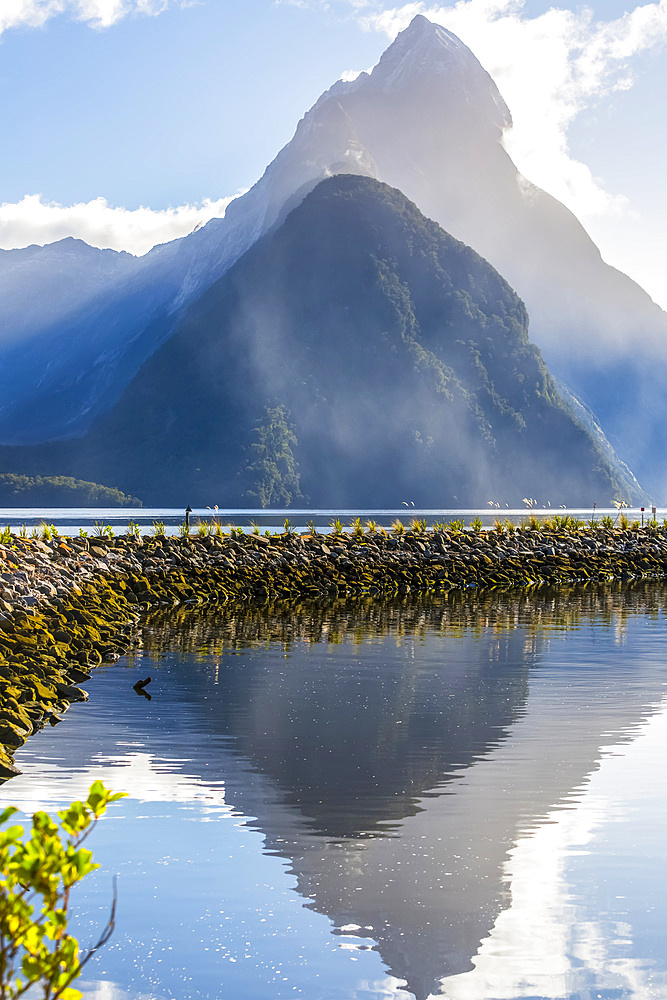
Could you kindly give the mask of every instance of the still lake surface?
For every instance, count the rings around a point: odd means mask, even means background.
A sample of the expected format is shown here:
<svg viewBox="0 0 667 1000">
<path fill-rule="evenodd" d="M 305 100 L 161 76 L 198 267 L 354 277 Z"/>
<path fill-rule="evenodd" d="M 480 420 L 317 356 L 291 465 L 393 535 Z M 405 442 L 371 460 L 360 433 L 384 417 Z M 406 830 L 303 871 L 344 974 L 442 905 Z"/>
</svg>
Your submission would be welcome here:
<svg viewBox="0 0 667 1000">
<path fill-rule="evenodd" d="M 88 1000 L 283 1000 L 296 996 L 314 1000 L 578 998 L 667 998 L 667 585 L 645 582 L 370 603 L 360 600 L 280 610 L 184 609 L 152 616 L 143 627 L 140 651 L 97 669 L 87 686 L 92 700 L 72 707 L 60 725 L 37 734 L 16 756 L 23 774 L 1 787 L 0 797 L 30 814 L 36 807 L 52 810 L 85 793 L 94 778 L 130 794 L 102 819 L 91 845 L 102 868 L 79 887 L 74 901 L 76 934 L 91 943 L 107 917 L 114 873 L 118 873 L 118 927 L 110 942 L 86 968 L 84 992 Z M 133 681 L 151 675 L 151 701 L 134 694 Z"/>
<path fill-rule="evenodd" d="M 389 527 L 397 518 L 407 525 L 412 518 L 424 519 L 428 526 L 460 519 L 469 527 L 473 519 L 479 518 L 485 528 L 492 528 L 496 519 L 522 523 L 530 513 L 541 519 L 565 513 L 585 521 L 607 515 L 617 520 L 620 512 L 615 508 L 557 508 L 533 506 L 513 509 L 488 506 L 478 509 L 418 509 L 406 501 L 395 509 L 252 509 L 244 508 L 222 509 L 216 507 L 196 508 L 190 515 L 191 532 L 195 534 L 199 524 L 218 524 L 223 531 L 231 526 L 240 527 L 248 533 L 255 526 L 264 531 L 283 532 L 286 518 L 295 530 L 305 530 L 311 522 L 320 533 L 329 533 L 334 520 L 339 520 L 346 529 L 358 518 L 364 524 L 371 519 L 379 526 Z M 124 534 L 131 522 L 143 534 L 152 534 L 156 524 L 168 535 L 178 535 L 184 523 L 185 509 L 163 508 L 80 508 L 24 508 L 0 508 L 0 529 L 8 525 L 13 533 L 39 533 L 44 525 L 54 526 L 61 535 L 74 536 L 84 531 L 91 537 L 110 527 L 115 534 Z M 629 521 L 642 523 L 650 517 L 656 517 L 660 523 L 667 515 L 667 508 L 627 508 L 624 512 Z"/>
</svg>

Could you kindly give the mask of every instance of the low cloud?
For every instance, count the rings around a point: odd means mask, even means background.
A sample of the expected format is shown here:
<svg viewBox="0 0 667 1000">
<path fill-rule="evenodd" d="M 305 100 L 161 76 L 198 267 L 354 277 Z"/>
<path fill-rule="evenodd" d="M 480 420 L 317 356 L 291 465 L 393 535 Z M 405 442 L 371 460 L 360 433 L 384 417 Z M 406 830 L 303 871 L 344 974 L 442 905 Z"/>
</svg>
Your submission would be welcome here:
<svg viewBox="0 0 667 1000">
<path fill-rule="evenodd" d="M 602 97 L 632 87 L 632 61 L 636 56 L 667 42 L 667 0 L 636 7 L 618 19 L 605 22 L 594 19 L 592 12 L 584 7 L 575 12 L 555 7 L 536 17 L 526 16 L 524 0 L 460 0 L 452 5 L 412 2 L 378 12 L 362 14 L 360 20 L 366 28 L 383 32 L 390 40 L 419 13 L 453 31 L 470 47 L 495 80 L 513 115 L 514 127 L 506 134 L 505 144 L 516 165 L 526 177 L 565 203 L 584 221 L 603 214 L 627 212 L 627 199 L 609 192 L 587 166 L 572 157 L 568 145 L 568 129 L 579 113 Z"/>
<path fill-rule="evenodd" d="M 222 217 L 231 198 L 207 199 L 200 204 L 186 205 L 160 210 L 141 207 L 135 210 L 112 206 L 102 196 L 89 202 L 67 206 L 43 201 L 41 195 L 27 195 L 19 203 L 5 203 L 0 205 L 0 248 L 9 249 L 28 246 L 34 243 L 42 245 L 70 236 L 81 239 L 93 246 L 128 251 L 137 255 L 145 254 L 152 246 L 181 237 L 213 218 Z"/>
<path fill-rule="evenodd" d="M 161 13 L 170 6 L 187 6 L 192 0 L 0 0 L 0 34 L 9 29 L 23 27 L 40 27 L 53 17 L 65 15 L 99 29 L 107 28 L 128 16 L 133 15 L 155 16 Z"/>
</svg>

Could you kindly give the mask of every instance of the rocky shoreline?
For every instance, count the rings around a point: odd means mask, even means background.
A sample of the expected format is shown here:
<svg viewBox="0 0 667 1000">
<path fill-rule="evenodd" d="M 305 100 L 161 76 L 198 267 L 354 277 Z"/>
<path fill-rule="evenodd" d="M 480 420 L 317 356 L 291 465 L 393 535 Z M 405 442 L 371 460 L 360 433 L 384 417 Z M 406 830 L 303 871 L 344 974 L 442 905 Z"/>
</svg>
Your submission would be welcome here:
<svg viewBox="0 0 667 1000">
<path fill-rule="evenodd" d="M 0 546 L 0 781 L 17 773 L 12 754 L 34 732 L 48 723 L 55 724 L 72 702 L 88 698 L 79 686 L 102 661 L 113 661 L 135 644 L 134 633 L 146 608 L 209 601 L 263 604 L 279 601 L 319 600 L 364 595 L 384 597 L 475 588 L 519 587 L 576 582 L 661 577 L 667 574 L 667 527 L 616 528 L 599 525 L 565 529 L 533 525 L 514 529 L 506 526 L 482 532 L 456 530 L 356 531 L 320 535 L 219 533 L 181 537 L 147 536 L 36 539 L 13 536 Z"/>
</svg>

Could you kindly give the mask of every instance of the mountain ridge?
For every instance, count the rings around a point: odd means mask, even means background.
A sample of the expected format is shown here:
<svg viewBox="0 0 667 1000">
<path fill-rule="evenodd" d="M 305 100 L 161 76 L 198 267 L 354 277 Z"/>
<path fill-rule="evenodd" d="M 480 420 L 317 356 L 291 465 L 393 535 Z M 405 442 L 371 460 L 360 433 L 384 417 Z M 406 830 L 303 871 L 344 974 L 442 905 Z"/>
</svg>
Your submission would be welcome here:
<svg viewBox="0 0 667 1000">
<path fill-rule="evenodd" d="M 553 502 L 590 503 L 618 495 L 624 487 L 597 444 L 572 416 L 529 338 L 526 308 L 504 279 L 475 252 L 446 233 L 393 188 L 360 175 L 338 175 L 320 183 L 278 227 L 263 237 L 189 309 L 176 332 L 144 365 L 113 410 L 99 420 L 84 439 L 30 453 L 21 448 L 22 468 L 39 458 L 74 476 L 113 483 L 150 504 L 236 505 L 251 495 L 284 506 L 306 494 L 316 506 L 393 506 L 407 495 L 421 506 L 483 505 L 492 497 L 519 504 L 523 495 L 541 495 Z"/>
<path fill-rule="evenodd" d="M 299 122 L 293 139 L 279 152 L 257 183 L 228 207 L 225 217 L 180 240 L 157 247 L 135 262 L 114 288 L 104 288 L 93 302 L 36 333 L 28 342 L 0 352 L 8 389 L 0 405 L 0 441 L 27 442 L 78 436 L 102 413 L 109 410 L 147 358 L 174 333 L 188 305 L 225 272 L 263 233 L 280 224 L 290 210 L 325 176 L 351 172 L 375 177 L 403 191 L 424 213 L 484 256 L 506 277 L 528 305 L 533 339 L 539 344 L 551 368 L 595 414 L 622 457 L 657 490 L 663 488 L 659 455 L 663 445 L 661 380 L 667 371 L 667 316 L 631 279 L 603 263 L 600 253 L 571 212 L 520 175 L 501 144 L 503 129 L 509 127 L 510 116 L 494 82 L 463 42 L 419 14 L 386 51 L 372 72 L 327 90 Z M 650 366 L 634 350 L 639 340 L 653 356 Z M 627 416 L 649 426 L 645 435 L 635 435 Z"/>
</svg>

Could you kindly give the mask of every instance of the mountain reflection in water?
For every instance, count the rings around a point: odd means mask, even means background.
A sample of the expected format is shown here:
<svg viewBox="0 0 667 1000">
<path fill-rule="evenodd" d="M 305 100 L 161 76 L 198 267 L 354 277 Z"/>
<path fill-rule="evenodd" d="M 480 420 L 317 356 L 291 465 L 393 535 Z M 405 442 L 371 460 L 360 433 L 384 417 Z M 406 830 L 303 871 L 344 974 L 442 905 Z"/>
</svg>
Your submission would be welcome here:
<svg viewBox="0 0 667 1000">
<path fill-rule="evenodd" d="M 171 743 L 174 771 L 185 768 L 194 785 L 224 792 L 224 801 L 264 838 L 264 852 L 284 859 L 308 908 L 329 918 L 341 943 L 377 949 L 394 984 L 389 993 L 399 995 L 399 981 L 419 1000 L 440 993 L 457 997 L 507 995 L 493 975 L 503 964 L 493 949 L 517 915 L 518 884 L 512 866 L 528 855 L 535 872 L 565 843 L 577 843 L 577 832 L 567 826 L 603 756 L 600 748 L 629 742 L 659 707 L 666 679 L 659 652 L 664 636 L 664 587 L 647 583 L 629 587 L 601 586 L 381 603 L 359 600 L 330 606 L 260 609 L 197 608 L 153 615 L 143 629 L 143 657 L 128 664 L 153 675 L 151 704 L 127 698 L 128 675 L 122 670 L 105 670 L 105 678 L 122 677 L 123 684 L 104 683 L 105 717 L 123 720 L 123 743 L 140 734 L 149 750 Z M 93 699 L 80 714 L 79 734 L 67 758 L 69 768 L 86 770 L 91 759 L 112 759 L 115 746 L 102 747 L 99 727 L 86 734 L 86 713 L 96 712 L 95 681 L 88 685 Z M 579 995 L 554 974 L 545 982 L 545 947 L 531 947 L 516 960 L 527 976 L 532 961 L 544 996 Z M 314 1000 L 337 996 L 336 987 L 312 983 L 302 991 Z M 521 933 L 531 934 L 524 887 Z M 201 987 L 174 997 L 224 995 Z M 520 996 L 523 974 L 505 973 Z M 20 787 L 21 777 L 6 787 L 5 798 Z M 548 845 L 537 859 L 529 853 L 541 843 Z M 380 995 L 358 987 L 358 997 Z M 283 993 L 255 993 L 272 1000 Z M 571 969 L 564 980 L 575 985 Z"/>
</svg>

